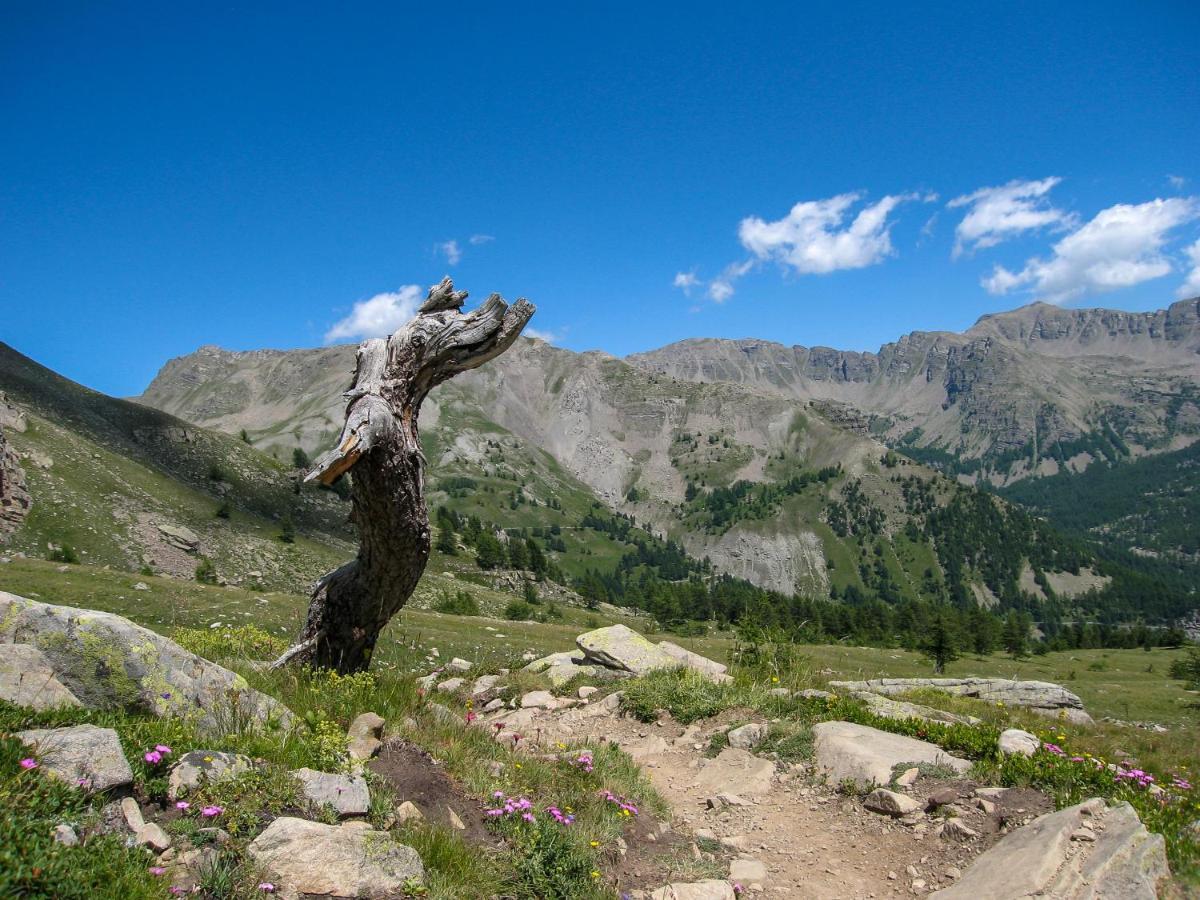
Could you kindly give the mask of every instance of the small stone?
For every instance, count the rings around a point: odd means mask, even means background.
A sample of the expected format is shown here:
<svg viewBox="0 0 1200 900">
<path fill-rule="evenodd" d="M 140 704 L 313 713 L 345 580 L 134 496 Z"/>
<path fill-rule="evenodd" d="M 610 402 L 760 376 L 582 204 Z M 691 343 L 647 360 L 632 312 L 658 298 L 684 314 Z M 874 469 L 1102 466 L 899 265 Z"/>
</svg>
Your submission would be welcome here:
<svg viewBox="0 0 1200 900">
<path fill-rule="evenodd" d="M 1095 833 L 1090 827 L 1085 826 L 1081 826 L 1073 831 L 1070 836 L 1072 841 L 1093 842 L 1097 839 Z"/>
<path fill-rule="evenodd" d="M 396 819 L 399 824 L 404 824 L 411 821 L 422 821 L 424 817 L 420 810 L 415 804 L 410 801 L 405 801 L 395 808 L 394 814 Z"/>
<path fill-rule="evenodd" d="M 465 684 L 465 679 L 459 677 L 455 677 L 442 681 L 436 685 L 436 689 L 440 692 L 447 693 L 459 690 Z"/>
<path fill-rule="evenodd" d="M 475 679 L 472 685 L 471 692 L 472 696 L 478 696 L 485 693 L 495 687 L 500 680 L 500 676 L 496 675 L 482 675 Z"/>
<path fill-rule="evenodd" d="M 466 831 L 466 826 L 458 814 L 451 808 L 447 806 L 447 808 L 448 819 L 451 826 L 455 829 L 461 831 Z"/>
<path fill-rule="evenodd" d="M 56 826 L 54 832 L 54 838 L 55 842 L 68 847 L 76 847 L 79 843 L 79 838 L 76 832 L 70 825 L 64 823 Z"/>
<path fill-rule="evenodd" d="M 716 796 L 725 804 L 731 806 L 743 807 L 752 805 L 751 802 L 734 793 L 726 792 L 721 792 Z"/>
<path fill-rule="evenodd" d="M 922 892 L 926 890 L 927 884 L 925 880 L 921 879 L 914 879 L 911 885 L 913 892 Z"/>
<path fill-rule="evenodd" d="M 963 842 L 979 837 L 979 833 L 975 830 L 957 818 L 949 818 L 943 825 L 941 831 L 941 836 L 946 839 Z"/>
<path fill-rule="evenodd" d="M 731 862 L 729 872 L 729 880 L 750 885 L 758 884 L 765 886 L 768 882 L 768 873 L 765 865 L 760 860 L 749 858 L 739 858 Z"/>
<path fill-rule="evenodd" d="M 491 712 L 503 707 L 504 703 L 503 699 L 497 697 L 492 699 L 488 703 L 484 705 L 483 710 L 485 712 Z"/>
<path fill-rule="evenodd" d="M 921 804 L 913 798 L 884 789 L 880 788 L 870 793 L 863 801 L 863 806 L 873 812 L 898 817 L 917 812 L 921 809 Z"/>
<path fill-rule="evenodd" d="M 765 739 L 769 730 L 768 726 L 762 724 L 752 723 L 735 728 L 727 733 L 729 746 L 739 749 L 751 750 Z"/>
<path fill-rule="evenodd" d="M 929 795 L 926 800 L 927 808 L 933 809 L 951 804 L 958 800 L 960 795 L 957 789 L 953 788 L 943 788 Z"/>
<path fill-rule="evenodd" d="M 989 816 L 994 814 L 996 807 L 994 802 L 977 796 L 974 801 L 977 808 Z"/>
<path fill-rule="evenodd" d="M 962 876 L 962 872 L 957 866 L 950 866 L 946 868 L 945 873 L 946 877 L 954 880 L 959 880 Z"/>
<path fill-rule="evenodd" d="M 120 802 L 120 808 L 125 824 L 129 831 L 136 833 L 144 826 L 145 821 L 137 800 L 132 797 L 125 797 Z"/>
<path fill-rule="evenodd" d="M 919 768 L 912 767 L 905 770 L 901 775 L 896 778 L 896 784 L 900 787 L 911 787 L 918 780 L 919 774 Z"/>
<path fill-rule="evenodd" d="M 171 839 L 157 823 L 145 823 L 136 833 L 134 839 L 136 845 L 149 847 L 156 852 L 162 852 L 171 847 Z"/>
<path fill-rule="evenodd" d="M 464 659 L 454 657 L 446 666 L 448 669 L 459 672 L 466 672 L 471 670 L 473 663 Z"/>
<path fill-rule="evenodd" d="M 599 689 L 594 686 L 589 686 L 585 685 L 578 688 L 577 694 L 580 699 L 587 699 L 596 694 Z"/>
<path fill-rule="evenodd" d="M 349 746 L 348 751 L 350 756 L 354 759 L 362 761 L 368 760 L 377 754 L 382 746 L 382 733 L 386 723 L 383 718 L 372 712 L 367 712 L 359 715 L 352 721 L 348 731 Z"/>
<path fill-rule="evenodd" d="M 488 762 L 487 768 L 490 776 L 494 778 L 498 778 L 502 775 L 504 767 L 500 761 L 493 760 Z"/>
<path fill-rule="evenodd" d="M 554 708 L 557 704 L 557 699 L 548 691 L 531 691 L 521 697 L 520 704 L 522 708 L 544 708 L 549 709 Z"/>
</svg>

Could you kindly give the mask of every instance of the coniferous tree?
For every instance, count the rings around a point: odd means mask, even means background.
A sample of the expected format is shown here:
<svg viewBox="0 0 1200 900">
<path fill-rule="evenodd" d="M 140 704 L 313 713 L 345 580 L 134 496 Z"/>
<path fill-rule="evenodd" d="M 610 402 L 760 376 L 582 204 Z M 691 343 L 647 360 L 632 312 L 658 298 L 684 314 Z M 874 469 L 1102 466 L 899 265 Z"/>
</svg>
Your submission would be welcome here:
<svg viewBox="0 0 1200 900">
<path fill-rule="evenodd" d="M 959 658 L 959 636 L 950 615 L 944 610 L 938 610 L 929 624 L 927 635 L 920 648 L 924 655 L 933 661 L 935 674 L 943 674 L 946 664 Z"/>
</svg>

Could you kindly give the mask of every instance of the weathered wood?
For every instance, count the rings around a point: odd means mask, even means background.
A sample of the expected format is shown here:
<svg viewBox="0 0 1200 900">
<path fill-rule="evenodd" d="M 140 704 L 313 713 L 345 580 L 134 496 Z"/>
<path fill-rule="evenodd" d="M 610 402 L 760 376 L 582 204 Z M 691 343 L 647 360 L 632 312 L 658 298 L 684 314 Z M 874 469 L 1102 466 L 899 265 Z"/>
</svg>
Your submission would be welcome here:
<svg viewBox="0 0 1200 900">
<path fill-rule="evenodd" d="M 358 557 L 324 576 L 314 587 L 307 618 L 294 646 L 274 664 L 300 662 L 345 673 L 364 670 L 368 666 L 380 631 L 411 595 L 427 563 L 431 545 L 429 520 L 423 492 L 424 459 L 418 429 L 419 409 L 428 392 L 442 382 L 495 358 L 511 346 L 534 313 L 535 307 L 522 298 L 510 307 L 495 293 L 469 314 L 460 312 L 468 293 L 455 291 L 449 277 L 431 289 L 415 318 L 388 338 L 367 340 L 359 346 L 353 385 L 344 395 L 347 401 L 345 423 L 336 445 L 318 458 L 304 480 L 330 484 L 352 469 L 352 519 L 360 535 Z"/>
</svg>

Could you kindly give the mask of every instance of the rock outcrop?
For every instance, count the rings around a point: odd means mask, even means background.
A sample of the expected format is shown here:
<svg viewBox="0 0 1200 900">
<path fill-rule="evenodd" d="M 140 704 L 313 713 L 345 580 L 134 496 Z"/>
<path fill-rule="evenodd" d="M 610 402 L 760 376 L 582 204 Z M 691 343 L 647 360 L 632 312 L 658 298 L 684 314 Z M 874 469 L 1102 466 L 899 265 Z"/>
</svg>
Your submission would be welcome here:
<svg viewBox="0 0 1200 900">
<path fill-rule="evenodd" d="M 277 701 L 250 688 L 243 677 L 187 651 L 174 642 L 115 614 L 38 602 L 0 591 L 0 644 L 24 644 L 36 647 L 43 655 L 57 679 L 85 706 L 191 718 L 202 729 L 219 730 L 235 719 L 264 722 L 271 718 L 286 724 L 291 714 Z"/>
<path fill-rule="evenodd" d="M 968 677 L 964 678 L 885 678 L 862 681 L 846 681 L 830 682 L 831 689 L 849 692 L 866 692 L 887 696 L 923 689 L 931 689 L 955 695 L 1027 708 L 1039 714 L 1056 717 L 1063 717 L 1074 723 L 1089 724 L 1092 720 L 1078 696 L 1059 685 L 1047 682 L 1014 680 L 995 678 Z"/>
<path fill-rule="evenodd" d="M 20 465 L 16 452 L 8 443 L 4 433 L 5 423 L 23 422 L 16 410 L 10 406 L 4 395 L 0 393 L 0 544 L 4 543 L 8 537 L 21 523 L 30 510 L 32 503 L 26 484 L 25 474 Z"/>
<path fill-rule="evenodd" d="M 971 763 L 947 753 L 936 745 L 904 736 L 881 731 L 867 726 L 841 721 L 820 722 L 813 727 L 816 769 L 833 785 L 849 780 L 864 788 L 890 784 L 896 766 L 922 763 L 945 766 L 957 772 L 970 770 Z"/>
<path fill-rule="evenodd" d="M 351 898 L 358 900 L 386 900 L 405 895 L 406 889 L 423 881 L 424 869 L 418 853 L 410 847 L 395 842 L 390 835 L 359 822 L 335 826 L 289 817 L 281 817 L 273 821 L 248 847 L 249 854 L 268 874 L 272 882 L 277 884 L 280 896 L 294 900 L 312 897 Z"/>
<path fill-rule="evenodd" d="M 1169 875 L 1163 836 L 1148 832 L 1131 806 L 1124 801 L 1108 808 L 1102 799 L 1093 799 L 1038 818 L 1010 834 L 978 858 L 955 885 L 929 895 L 942 900 L 1016 900 L 1041 895 L 1066 900 L 1097 900 L 1104 897 L 1125 900 L 1155 900 L 1158 883 Z"/>
<path fill-rule="evenodd" d="M 329 807 L 341 818 L 366 815 L 370 802 L 370 794 L 366 779 L 360 775 L 348 775 L 322 772 L 307 768 L 300 768 L 291 774 L 299 782 L 302 794 L 307 801 L 317 808 Z"/>
</svg>

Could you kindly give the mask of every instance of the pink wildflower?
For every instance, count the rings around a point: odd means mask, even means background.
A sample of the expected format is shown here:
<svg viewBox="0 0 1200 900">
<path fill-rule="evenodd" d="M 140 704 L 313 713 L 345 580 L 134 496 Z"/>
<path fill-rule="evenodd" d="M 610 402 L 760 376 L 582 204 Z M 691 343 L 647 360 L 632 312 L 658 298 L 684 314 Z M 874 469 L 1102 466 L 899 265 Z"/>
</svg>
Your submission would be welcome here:
<svg viewBox="0 0 1200 900">
<path fill-rule="evenodd" d="M 163 875 L 166 870 L 164 867 L 158 866 L 153 866 L 148 869 L 149 873 L 157 877 Z"/>
<path fill-rule="evenodd" d="M 211 805 L 203 808 L 201 811 L 202 816 L 209 818 L 215 817 L 219 815 L 224 811 L 222 806 L 216 805 Z"/>
<path fill-rule="evenodd" d="M 175 805 L 176 809 L 183 811 L 185 811 L 190 808 L 190 803 L 186 801 L 178 801 Z"/>
<path fill-rule="evenodd" d="M 37 768 L 38 764 L 36 760 L 32 758 L 27 758 L 20 760 L 19 764 L 23 769 L 30 770 Z"/>
<path fill-rule="evenodd" d="M 146 762 L 155 765 L 159 764 L 162 760 L 162 754 L 157 751 L 149 751 L 144 754 L 144 758 Z"/>
</svg>

